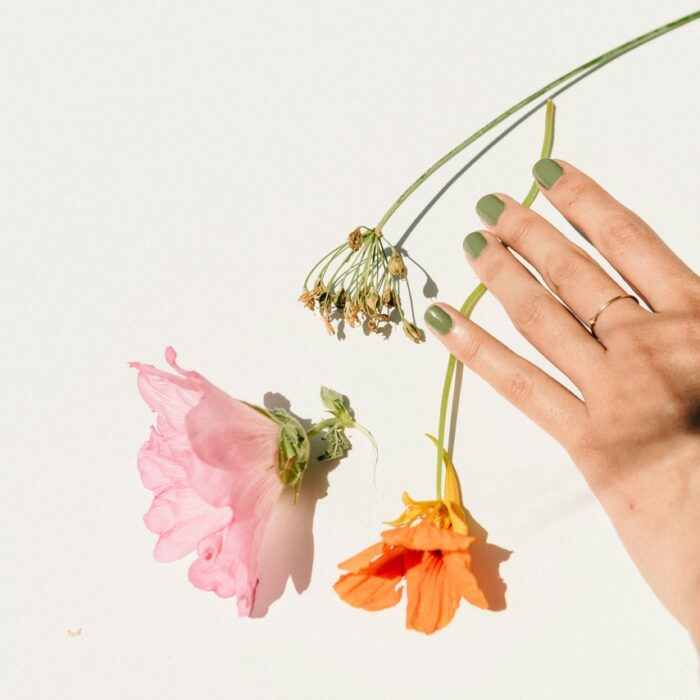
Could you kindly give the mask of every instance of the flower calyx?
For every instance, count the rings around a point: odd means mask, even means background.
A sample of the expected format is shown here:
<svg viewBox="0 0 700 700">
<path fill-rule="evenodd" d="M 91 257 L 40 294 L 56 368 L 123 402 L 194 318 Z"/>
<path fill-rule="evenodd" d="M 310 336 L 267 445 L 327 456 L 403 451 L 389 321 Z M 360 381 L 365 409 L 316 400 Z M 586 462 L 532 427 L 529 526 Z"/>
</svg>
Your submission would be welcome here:
<svg viewBox="0 0 700 700">
<path fill-rule="evenodd" d="M 443 455 L 446 472 L 443 498 L 434 500 L 418 501 L 411 498 L 406 491 L 401 498 L 407 507 L 404 511 L 396 520 L 386 523 L 394 527 L 412 525 L 415 521 L 426 520 L 442 529 L 451 529 L 458 534 L 468 535 L 465 509 L 462 502 L 460 483 L 450 455 L 445 451 Z M 430 440 L 437 445 L 437 441 L 433 436 L 427 435 Z"/>
<path fill-rule="evenodd" d="M 285 486 L 294 486 L 296 495 L 298 494 L 303 475 L 309 465 L 310 451 L 310 444 L 308 435 L 297 419 L 282 409 L 275 409 L 265 412 L 280 426 L 279 443 L 279 475 L 282 482 Z"/>
</svg>

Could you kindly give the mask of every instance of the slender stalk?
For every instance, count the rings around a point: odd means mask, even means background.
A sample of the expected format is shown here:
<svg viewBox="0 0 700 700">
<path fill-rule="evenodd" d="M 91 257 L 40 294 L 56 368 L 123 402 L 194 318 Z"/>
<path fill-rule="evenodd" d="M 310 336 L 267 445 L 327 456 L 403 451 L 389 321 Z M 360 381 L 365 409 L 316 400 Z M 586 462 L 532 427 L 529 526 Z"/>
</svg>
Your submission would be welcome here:
<svg viewBox="0 0 700 700">
<path fill-rule="evenodd" d="M 346 246 L 346 242 L 344 242 L 338 246 L 334 249 L 329 252 L 325 255 L 312 267 L 304 281 L 303 287 L 306 289 L 310 278 L 313 273 L 323 262 Z"/>
<path fill-rule="evenodd" d="M 450 354 L 443 386 L 440 408 L 437 448 L 438 454 L 438 458 L 436 484 L 436 494 L 438 500 L 442 498 L 442 478 L 444 450 L 444 444 L 447 410 L 452 383 L 456 365 L 456 360 L 455 356 Z M 486 293 L 487 289 L 483 284 L 479 284 L 471 293 L 465 301 L 460 309 L 460 313 L 469 317 L 473 309 L 484 294 Z"/>
<path fill-rule="evenodd" d="M 447 410 L 457 361 L 454 355 L 450 355 L 447 366 L 441 398 L 438 430 L 437 451 L 436 486 L 437 498 L 442 499 L 442 481 L 443 461 L 445 450 L 444 444 L 446 428 Z M 555 103 L 549 99 L 546 106 L 545 127 L 543 141 L 539 158 L 548 158 L 552 154 L 555 130 Z M 487 291 L 486 287 L 480 282 L 469 295 L 460 308 L 460 313 L 469 318 L 477 304 Z M 534 181 L 522 203 L 522 205 L 529 208 L 536 198 L 540 190 Z"/>
<path fill-rule="evenodd" d="M 572 70 L 544 86 L 511 107 L 463 141 L 437 161 L 403 192 L 379 221 L 374 230 L 381 230 L 397 210 L 420 185 L 439 169 L 472 143 L 496 126 L 547 92 L 588 69 L 600 63 L 611 60 L 622 54 L 632 50 L 664 34 L 700 18 L 700 10 L 690 14 L 644 34 L 613 49 L 606 52 Z"/>
</svg>

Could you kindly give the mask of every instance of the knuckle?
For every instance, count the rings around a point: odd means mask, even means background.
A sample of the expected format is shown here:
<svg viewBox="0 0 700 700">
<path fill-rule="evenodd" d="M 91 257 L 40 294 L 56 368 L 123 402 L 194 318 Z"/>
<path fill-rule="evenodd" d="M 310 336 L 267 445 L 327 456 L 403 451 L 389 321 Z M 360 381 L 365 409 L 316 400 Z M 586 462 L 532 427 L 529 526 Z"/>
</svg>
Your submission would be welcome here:
<svg viewBox="0 0 700 700">
<path fill-rule="evenodd" d="M 607 220 L 603 234 L 603 240 L 605 240 L 606 246 L 609 250 L 616 250 L 624 248 L 640 240 L 646 234 L 645 225 L 628 214 L 621 213 L 613 215 Z"/>
<path fill-rule="evenodd" d="M 567 208 L 575 208 L 587 196 L 590 191 L 590 183 L 584 178 L 580 176 L 574 176 L 570 173 L 568 177 L 562 178 L 561 185 L 559 192 L 559 196 Z"/>
<path fill-rule="evenodd" d="M 533 386 L 532 379 L 526 372 L 521 369 L 517 369 L 507 376 L 505 387 L 505 392 L 509 400 L 516 405 L 524 403 L 527 398 L 531 395 Z"/>
<path fill-rule="evenodd" d="M 488 288 L 493 285 L 493 282 L 508 274 L 507 265 L 511 262 L 508 257 L 509 253 L 504 249 L 493 252 L 497 253 L 489 256 L 482 264 L 479 270 L 479 277 Z"/>
<path fill-rule="evenodd" d="M 512 315 L 513 321 L 518 329 L 526 335 L 533 329 L 545 322 L 548 315 L 551 310 L 551 298 L 545 294 L 537 294 L 529 297 L 516 308 Z"/>
<path fill-rule="evenodd" d="M 466 366 L 471 368 L 475 365 L 482 352 L 484 341 L 483 337 L 478 333 L 469 333 L 465 339 L 464 339 L 459 351 L 459 360 Z"/>
<path fill-rule="evenodd" d="M 590 262 L 585 253 L 574 250 L 568 250 L 565 252 L 552 255 L 545 265 L 545 271 L 546 278 L 551 288 L 558 294 L 563 286 L 570 280 L 580 276 L 582 271 Z"/>
<path fill-rule="evenodd" d="M 536 219 L 531 215 L 525 214 L 521 214 L 511 221 L 503 232 L 504 240 L 518 250 L 532 235 L 536 226 Z"/>
</svg>

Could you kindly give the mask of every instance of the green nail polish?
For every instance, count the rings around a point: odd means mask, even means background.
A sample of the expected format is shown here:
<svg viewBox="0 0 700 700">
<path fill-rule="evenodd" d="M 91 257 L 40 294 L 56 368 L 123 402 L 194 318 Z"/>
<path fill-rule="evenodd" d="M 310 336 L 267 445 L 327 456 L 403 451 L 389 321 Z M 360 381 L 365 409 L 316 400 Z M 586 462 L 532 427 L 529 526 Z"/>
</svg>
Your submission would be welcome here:
<svg viewBox="0 0 700 700">
<path fill-rule="evenodd" d="M 555 161 L 548 158 L 539 160 L 533 167 L 532 172 L 538 183 L 546 189 L 551 188 L 559 179 L 563 173 L 563 168 Z"/>
<path fill-rule="evenodd" d="M 473 260 L 477 258 L 485 247 L 488 242 L 481 232 L 475 231 L 466 236 L 463 242 L 463 247 L 468 256 Z"/>
<path fill-rule="evenodd" d="M 490 225 L 495 225 L 505 207 L 505 203 L 493 194 L 489 194 L 481 198 L 477 203 L 476 210 L 479 217 Z"/>
<path fill-rule="evenodd" d="M 449 314 L 438 306 L 432 305 L 425 311 L 424 318 L 428 325 L 441 335 L 445 334 L 452 328 L 452 320 Z"/>
</svg>

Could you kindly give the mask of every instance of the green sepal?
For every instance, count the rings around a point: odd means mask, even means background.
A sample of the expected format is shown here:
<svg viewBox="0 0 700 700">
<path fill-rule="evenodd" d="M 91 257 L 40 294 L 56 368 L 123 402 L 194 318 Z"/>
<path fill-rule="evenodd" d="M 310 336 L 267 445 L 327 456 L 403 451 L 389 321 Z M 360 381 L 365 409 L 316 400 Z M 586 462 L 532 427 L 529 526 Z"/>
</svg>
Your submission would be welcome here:
<svg viewBox="0 0 700 700">
<path fill-rule="evenodd" d="M 344 457 L 351 445 L 345 432 L 346 428 L 355 428 L 356 424 L 349 412 L 340 393 L 322 385 L 320 392 L 321 400 L 333 417 L 322 421 L 324 431 L 321 437 L 326 447 L 324 453 L 317 457 L 318 461 L 337 459 Z"/>
<path fill-rule="evenodd" d="M 279 475 L 282 482 L 285 486 L 295 486 L 295 498 L 298 494 L 303 475 L 308 466 L 310 457 L 310 442 L 306 432 L 298 421 L 282 409 L 275 409 L 270 411 L 265 411 L 272 419 L 280 425 L 279 446 Z"/>
</svg>

